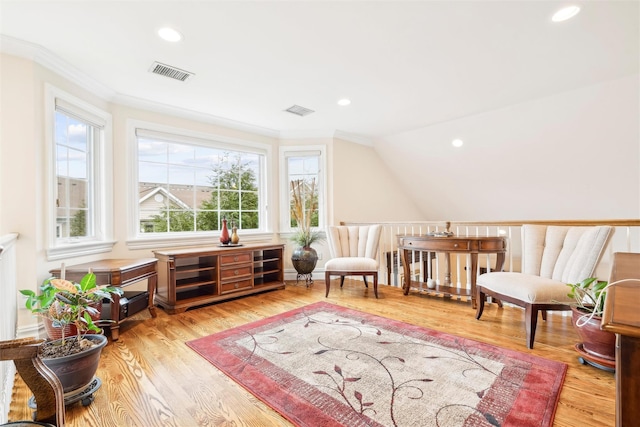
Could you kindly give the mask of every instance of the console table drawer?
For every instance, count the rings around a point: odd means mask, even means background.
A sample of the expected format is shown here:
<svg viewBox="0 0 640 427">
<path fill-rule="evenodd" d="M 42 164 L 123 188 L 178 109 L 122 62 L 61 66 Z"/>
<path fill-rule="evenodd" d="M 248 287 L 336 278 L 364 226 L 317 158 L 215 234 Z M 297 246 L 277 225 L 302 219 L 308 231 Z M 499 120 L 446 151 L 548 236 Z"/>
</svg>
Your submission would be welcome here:
<svg viewBox="0 0 640 427">
<path fill-rule="evenodd" d="M 249 279 L 237 281 L 221 284 L 221 294 L 223 294 L 242 290 L 252 288 L 252 281 L 249 277 Z"/>
<path fill-rule="evenodd" d="M 487 241 L 479 241 L 479 251 L 486 251 L 490 252 L 495 251 L 506 251 L 506 241 L 502 240 L 489 240 Z"/>
<path fill-rule="evenodd" d="M 402 244 L 407 249 L 437 251 L 445 251 L 443 252 L 452 251 L 452 252 L 459 251 L 467 251 L 471 250 L 471 242 L 462 240 L 455 240 L 445 237 L 431 239 L 427 243 L 421 240 L 403 239 Z"/>
<path fill-rule="evenodd" d="M 247 252 L 232 254 L 224 255 L 220 255 L 220 265 L 223 266 L 229 264 L 241 263 L 246 262 L 252 262 L 252 257 L 251 253 Z"/>
<path fill-rule="evenodd" d="M 238 266 L 234 268 L 233 267 L 229 268 L 221 269 L 220 275 L 220 279 L 223 280 L 231 278 L 239 278 L 245 276 L 251 276 L 252 272 L 251 265 L 246 266 Z"/>
</svg>

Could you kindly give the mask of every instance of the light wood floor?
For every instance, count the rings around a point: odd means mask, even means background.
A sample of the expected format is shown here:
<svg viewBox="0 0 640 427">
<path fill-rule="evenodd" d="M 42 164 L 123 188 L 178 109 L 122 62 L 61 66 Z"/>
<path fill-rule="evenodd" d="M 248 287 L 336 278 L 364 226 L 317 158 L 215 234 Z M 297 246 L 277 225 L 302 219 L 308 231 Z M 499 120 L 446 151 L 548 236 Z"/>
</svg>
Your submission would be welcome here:
<svg viewBox="0 0 640 427">
<path fill-rule="evenodd" d="M 318 281 L 308 289 L 302 283 L 288 282 L 285 290 L 279 290 L 190 310 L 181 314 L 169 315 L 159 308 L 157 318 L 153 319 L 144 311 L 121 326 L 120 339 L 104 348 L 97 376 L 102 379 L 102 386 L 95 394 L 95 402 L 84 408 L 79 402 L 66 407 L 67 424 L 73 426 L 177 426 L 290 426 L 287 421 L 224 375 L 185 345 L 187 341 L 325 299 L 324 282 Z M 614 426 L 615 422 L 615 382 L 613 374 L 579 363 L 573 347 L 577 339 L 569 318 L 550 313 L 548 322 L 539 321 L 535 348 L 527 351 L 525 343 L 523 310 L 512 307 L 499 308 L 494 304 L 489 304 L 480 322 L 475 319 L 470 303 L 416 294 L 404 296 L 400 289 L 381 285 L 377 301 L 371 289 L 366 291 L 361 281 L 346 280 L 342 291 L 336 278 L 326 301 L 367 312 L 567 363 L 569 367 L 556 414 L 554 426 L 590 427 Z M 9 420 L 31 419 L 31 412 L 26 403 L 32 394 L 17 377 Z"/>
</svg>

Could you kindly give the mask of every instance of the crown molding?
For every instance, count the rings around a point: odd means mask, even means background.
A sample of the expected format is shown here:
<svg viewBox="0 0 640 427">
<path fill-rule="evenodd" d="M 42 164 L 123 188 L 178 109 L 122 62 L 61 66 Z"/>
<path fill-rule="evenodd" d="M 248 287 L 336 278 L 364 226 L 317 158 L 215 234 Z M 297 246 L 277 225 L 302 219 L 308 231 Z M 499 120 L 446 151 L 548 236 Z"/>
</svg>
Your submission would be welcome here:
<svg viewBox="0 0 640 427">
<path fill-rule="evenodd" d="M 212 124 L 230 129 L 251 133 L 274 138 L 279 138 L 279 132 L 275 130 L 220 117 L 209 114 L 170 105 L 160 103 L 126 95 L 117 94 L 112 101 L 113 103 L 146 111 L 159 113 L 195 121 Z"/>
<path fill-rule="evenodd" d="M 86 74 L 43 47 L 42 46 L 4 35 L 0 35 L 0 50 L 4 53 L 30 60 L 71 81 L 80 87 L 107 101 L 112 100 L 115 95 L 114 91 L 90 77 Z"/>
<path fill-rule="evenodd" d="M 279 133 L 279 138 L 283 140 L 292 139 L 310 139 L 325 138 L 330 139 L 334 137 L 334 130 L 308 130 L 304 131 L 300 130 L 281 130 Z"/>
<path fill-rule="evenodd" d="M 368 137 L 336 130 L 316 130 L 308 131 L 286 130 L 275 130 L 195 111 L 117 93 L 113 90 L 95 80 L 42 46 L 4 35 L 0 34 L 0 52 L 34 61 L 35 62 L 108 102 L 143 110 L 211 124 L 227 128 L 284 140 L 289 139 L 335 138 L 367 146 L 373 146 L 373 141 Z"/>
<path fill-rule="evenodd" d="M 304 131 L 297 130 L 295 131 L 280 131 L 280 139 L 309 139 L 318 138 L 339 139 L 350 142 L 373 147 L 373 141 L 368 137 L 361 135 L 349 133 L 338 130 L 326 130 Z"/>
<path fill-rule="evenodd" d="M 362 135 L 349 133 L 338 130 L 336 130 L 333 137 L 343 140 L 367 146 L 373 147 L 374 145 L 373 140 L 369 137 Z"/>
</svg>

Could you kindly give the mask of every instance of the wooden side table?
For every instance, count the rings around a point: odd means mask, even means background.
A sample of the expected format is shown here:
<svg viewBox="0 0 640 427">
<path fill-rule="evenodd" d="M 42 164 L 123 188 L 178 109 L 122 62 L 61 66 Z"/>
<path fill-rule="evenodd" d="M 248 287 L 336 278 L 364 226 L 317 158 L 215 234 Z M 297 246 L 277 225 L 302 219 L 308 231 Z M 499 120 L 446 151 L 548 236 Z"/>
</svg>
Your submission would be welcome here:
<svg viewBox="0 0 640 427">
<path fill-rule="evenodd" d="M 401 251 L 404 273 L 403 289 L 406 296 L 412 285 L 409 259 L 412 251 L 441 252 L 446 254 L 446 270 L 445 285 L 437 285 L 434 291 L 453 295 L 470 296 L 473 308 L 476 308 L 476 278 L 478 254 L 497 254 L 495 271 L 501 271 L 504 264 L 506 249 L 506 239 L 502 237 L 458 237 L 454 236 L 446 237 L 422 235 L 416 236 L 402 236 L 398 237 L 398 244 Z M 470 254 L 471 262 L 471 289 L 468 290 L 450 286 L 450 253 L 461 253 Z"/>
<path fill-rule="evenodd" d="M 602 319 L 601 328 L 617 334 L 616 355 L 616 427 L 622 427 L 636 426 L 640 417 L 640 316 L 638 312 L 637 302 L 640 301 L 640 280 L 617 283 L 608 289 Z M 609 284 L 624 279 L 640 279 L 640 253 L 615 253 Z"/>
<path fill-rule="evenodd" d="M 102 285 L 108 284 L 112 286 L 124 288 L 147 278 L 148 303 L 147 307 L 152 317 L 156 317 L 154 299 L 157 283 L 157 273 L 156 269 L 157 259 L 153 258 L 146 259 L 108 259 L 89 262 L 65 267 L 65 279 L 78 282 L 88 273 L 90 268 L 95 275 L 97 284 Z M 126 318 L 120 318 L 121 304 L 121 297 L 114 293 L 110 308 L 111 336 L 113 341 L 119 340 L 119 326 Z M 61 269 L 49 270 L 56 277 L 60 277 Z M 128 313 L 128 316 L 135 313 Z"/>
</svg>

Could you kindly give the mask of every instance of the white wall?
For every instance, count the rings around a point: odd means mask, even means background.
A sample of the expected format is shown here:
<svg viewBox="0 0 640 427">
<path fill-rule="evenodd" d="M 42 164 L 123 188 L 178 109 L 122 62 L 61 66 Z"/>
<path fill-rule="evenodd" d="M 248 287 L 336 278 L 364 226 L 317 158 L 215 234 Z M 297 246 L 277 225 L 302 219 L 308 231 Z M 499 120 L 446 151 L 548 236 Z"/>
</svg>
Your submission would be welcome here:
<svg viewBox="0 0 640 427">
<path fill-rule="evenodd" d="M 376 150 L 416 202 L 425 220 L 498 220 L 638 218 L 640 214 L 640 87 L 638 74 L 624 78 L 455 120 L 388 137 L 376 142 Z M 452 148 L 450 141 L 460 137 L 465 143 L 461 149 Z"/>
<path fill-rule="evenodd" d="M 337 139 L 334 140 L 332 156 L 333 172 L 332 195 L 333 209 L 331 223 L 338 225 L 340 221 L 357 222 L 386 221 L 407 221 L 424 219 L 416 205 L 420 201 L 411 198 L 400 184 L 397 173 L 394 174 L 372 147 Z"/>
</svg>

